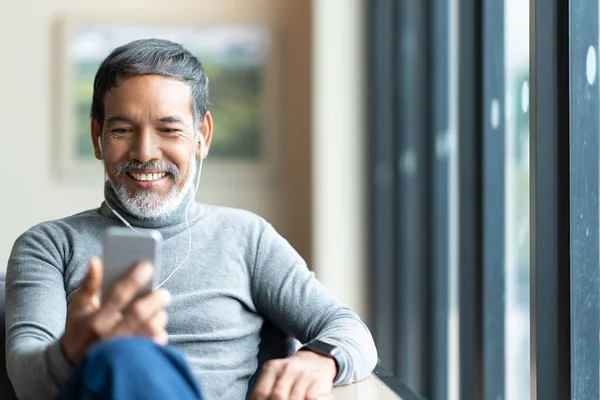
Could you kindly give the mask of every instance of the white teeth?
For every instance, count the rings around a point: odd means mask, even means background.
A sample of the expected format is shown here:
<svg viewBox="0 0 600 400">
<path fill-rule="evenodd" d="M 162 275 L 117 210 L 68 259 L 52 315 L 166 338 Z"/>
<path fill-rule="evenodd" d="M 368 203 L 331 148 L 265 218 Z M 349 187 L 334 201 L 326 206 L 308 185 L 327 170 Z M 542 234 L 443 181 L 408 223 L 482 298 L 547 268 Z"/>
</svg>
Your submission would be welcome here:
<svg viewBox="0 0 600 400">
<path fill-rule="evenodd" d="M 131 173 L 130 176 L 132 176 L 135 180 L 140 181 L 151 181 L 160 179 L 166 175 L 165 171 L 160 173 L 156 173 L 142 174 Z"/>
</svg>

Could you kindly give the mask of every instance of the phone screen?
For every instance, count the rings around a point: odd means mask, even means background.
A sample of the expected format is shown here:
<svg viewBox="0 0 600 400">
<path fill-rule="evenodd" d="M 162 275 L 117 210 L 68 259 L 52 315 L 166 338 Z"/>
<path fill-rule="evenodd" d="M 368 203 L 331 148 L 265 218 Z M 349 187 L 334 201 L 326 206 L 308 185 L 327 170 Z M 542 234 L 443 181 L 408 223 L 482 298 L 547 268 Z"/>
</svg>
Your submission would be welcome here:
<svg viewBox="0 0 600 400">
<path fill-rule="evenodd" d="M 155 230 L 141 230 L 137 233 L 128 228 L 123 228 L 111 227 L 105 232 L 103 244 L 103 263 L 104 269 L 102 289 L 102 293 L 106 293 L 116 281 L 130 270 L 133 266 L 139 262 L 144 261 L 151 263 L 154 267 L 155 272 L 153 281 L 148 284 L 139 295 L 143 295 L 149 293 L 156 285 L 158 278 L 160 244 L 162 240 L 161 234 Z"/>
</svg>

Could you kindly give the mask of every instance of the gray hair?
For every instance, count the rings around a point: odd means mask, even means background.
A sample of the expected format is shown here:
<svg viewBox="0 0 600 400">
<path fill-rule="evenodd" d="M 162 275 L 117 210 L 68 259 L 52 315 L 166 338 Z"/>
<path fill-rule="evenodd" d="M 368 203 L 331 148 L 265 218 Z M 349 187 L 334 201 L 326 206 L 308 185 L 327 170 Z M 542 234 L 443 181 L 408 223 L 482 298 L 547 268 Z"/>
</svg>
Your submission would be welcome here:
<svg viewBox="0 0 600 400">
<path fill-rule="evenodd" d="M 91 118 L 95 119 L 102 129 L 105 116 L 104 103 L 104 97 L 112 89 L 119 86 L 125 78 L 140 75 L 158 75 L 179 80 L 190 86 L 192 98 L 192 111 L 196 130 L 208 110 L 208 79 L 200 61 L 181 45 L 167 40 L 159 39 L 141 39 L 126 44 L 115 49 L 102 63 L 95 76 L 91 112 Z"/>
</svg>

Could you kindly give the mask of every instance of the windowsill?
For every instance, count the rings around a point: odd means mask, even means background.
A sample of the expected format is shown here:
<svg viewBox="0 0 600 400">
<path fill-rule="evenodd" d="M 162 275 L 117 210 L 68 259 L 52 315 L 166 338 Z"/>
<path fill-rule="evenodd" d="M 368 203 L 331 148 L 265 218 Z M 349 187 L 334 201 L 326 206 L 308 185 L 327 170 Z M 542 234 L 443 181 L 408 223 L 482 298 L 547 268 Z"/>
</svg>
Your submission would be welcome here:
<svg viewBox="0 0 600 400">
<path fill-rule="evenodd" d="M 331 396 L 325 399 L 336 400 L 358 400 L 366 399 L 389 400 L 420 400 L 420 398 L 409 389 L 397 378 L 388 371 L 378 365 L 372 374 L 362 381 L 349 385 L 334 388 Z"/>
</svg>

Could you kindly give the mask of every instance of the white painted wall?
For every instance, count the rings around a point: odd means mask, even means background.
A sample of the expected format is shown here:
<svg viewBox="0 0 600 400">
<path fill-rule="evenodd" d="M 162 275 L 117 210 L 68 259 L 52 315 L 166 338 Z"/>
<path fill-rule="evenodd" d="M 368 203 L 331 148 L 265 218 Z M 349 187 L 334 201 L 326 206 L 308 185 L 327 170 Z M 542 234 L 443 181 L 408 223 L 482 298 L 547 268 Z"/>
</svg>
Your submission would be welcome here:
<svg viewBox="0 0 600 400">
<path fill-rule="evenodd" d="M 54 31 L 59 20 L 67 16 L 106 19 L 136 20 L 159 19 L 193 21 L 262 21 L 278 26 L 285 51 L 281 55 L 282 126 L 280 141 L 283 164 L 280 171 L 282 178 L 278 185 L 270 188 L 216 189 L 200 186 L 199 199 L 204 202 L 241 207 L 255 211 L 269 219 L 306 258 L 310 260 L 310 207 L 309 142 L 306 137 L 310 127 L 310 2 L 291 2 L 285 6 L 276 0 L 104 0 L 100 2 L 88 0 L 0 0 L 0 152 L 0 170 L 4 171 L 0 190 L 0 271 L 4 270 L 14 241 L 26 229 L 41 221 L 58 218 L 98 206 L 102 200 L 102 176 L 93 176 L 86 185 L 62 183 L 57 179 L 53 169 L 54 145 L 57 135 L 53 128 L 55 121 L 52 104 L 56 101 L 52 80 L 57 38 Z"/>
<path fill-rule="evenodd" d="M 366 163 L 368 155 L 366 135 L 366 94 L 365 85 L 367 77 L 365 44 L 366 26 L 366 0 L 313 0 L 313 127 L 312 131 L 313 233 L 313 266 L 317 276 L 336 296 L 349 305 L 364 319 L 368 318 L 367 279 L 367 204 Z"/>
</svg>

